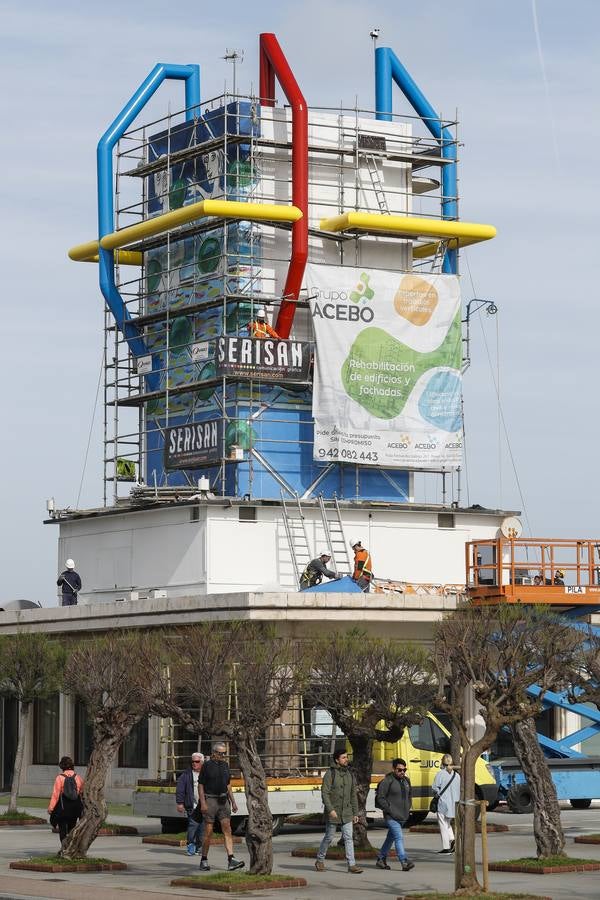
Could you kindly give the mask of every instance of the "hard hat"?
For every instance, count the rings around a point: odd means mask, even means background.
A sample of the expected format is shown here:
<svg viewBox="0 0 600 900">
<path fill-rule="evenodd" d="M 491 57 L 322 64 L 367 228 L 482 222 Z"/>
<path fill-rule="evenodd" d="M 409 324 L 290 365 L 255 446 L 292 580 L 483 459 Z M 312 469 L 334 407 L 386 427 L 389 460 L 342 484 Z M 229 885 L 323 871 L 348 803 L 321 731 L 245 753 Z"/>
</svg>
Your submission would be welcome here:
<svg viewBox="0 0 600 900">
<path fill-rule="evenodd" d="M 75 563 L 73 559 L 70 558 L 66 560 L 65 565 L 67 569 L 74 569 L 75 567 Z"/>
<path fill-rule="evenodd" d="M 266 313 L 265 309 L 262 307 L 257 310 L 256 314 L 257 318 L 266 318 Z"/>
<path fill-rule="evenodd" d="M 320 554 L 320 558 L 325 557 L 326 557 L 329 559 L 331 559 L 331 555 L 329 552 L 325 551 L 324 551 Z"/>
<path fill-rule="evenodd" d="M 349 541 L 351 547 L 354 548 L 355 545 L 361 544 L 361 540 L 359 539 L 351 539 L 350 542 Z"/>
<path fill-rule="evenodd" d="M 555 573 L 556 576 L 563 578 L 565 573 L 564 572 L 562 569 L 557 569 Z"/>
</svg>

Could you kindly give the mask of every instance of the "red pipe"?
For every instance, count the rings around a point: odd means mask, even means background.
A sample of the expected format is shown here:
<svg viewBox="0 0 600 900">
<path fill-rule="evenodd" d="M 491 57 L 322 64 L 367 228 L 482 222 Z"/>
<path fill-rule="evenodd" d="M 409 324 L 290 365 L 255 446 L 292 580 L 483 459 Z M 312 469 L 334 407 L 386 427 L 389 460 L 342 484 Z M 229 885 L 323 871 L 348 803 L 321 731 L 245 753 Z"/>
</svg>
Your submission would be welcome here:
<svg viewBox="0 0 600 900">
<path fill-rule="evenodd" d="M 302 211 L 302 217 L 292 224 L 292 252 L 281 304 L 275 328 L 282 338 L 287 338 L 290 334 L 308 255 L 308 114 L 306 102 L 275 35 L 271 33 L 261 33 L 259 45 L 260 71 L 260 102 L 266 106 L 275 106 L 275 76 L 279 82 L 292 108 L 292 203 Z"/>
</svg>

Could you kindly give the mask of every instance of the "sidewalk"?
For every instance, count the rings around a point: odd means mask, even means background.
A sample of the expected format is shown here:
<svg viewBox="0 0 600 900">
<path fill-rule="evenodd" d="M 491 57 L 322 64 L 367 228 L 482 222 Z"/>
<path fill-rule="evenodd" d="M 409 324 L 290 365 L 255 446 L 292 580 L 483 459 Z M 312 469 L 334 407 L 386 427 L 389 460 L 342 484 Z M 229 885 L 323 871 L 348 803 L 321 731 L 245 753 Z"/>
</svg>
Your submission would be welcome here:
<svg viewBox="0 0 600 900">
<path fill-rule="evenodd" d="M 155 821 L 127 816 L 111 818 L 115 823 L 136 825 L 140 831 L 140 837 L 98 837 L 90 854 L 125 862 L 129 870 L 115 873 L 33 873 L 12 871 L 8 867 L 11 860 L 56 852 L 59 840 L 48 827 L 2 828 L 0 842 L 0 900 L 33 898 L 51 900 L 131 900 L 193 897 L 214 900 L 224 895 L 216 892 L 170 887 L 171 879 L 198 872 L 198 858 L 188 858 L 183 849 L 141 844 L 141 835 L 158 832 Z M 309 886 L 279 892 L 262 891 L 248 895 L 259 899 L 279 897 L 289 900 L 320 900 L 337 895 L 344 900 L 372 900 L 397 897 L 405 890 L 453 890 L 454 857 L 437 855 L 440 845 L 438 835 L 406 834 L 407 855 L 416 863 L 414 870 L 404 874 L 394 862 L 391 871 L 377 870 L 372 862 L 365 863 L 363 875 L 349 875 L 343 862 L 329 862 L 324 873 L 316 873 L 312 860 L 291 858 L 290 851 L 300 845 L 317 845 L 320 833 L 303 828 L 286 826 L 283 833 L 274 839 L 275 871 L 305 877 Z M 549 895 L 555 900 L 593 900 L 600 895 L 597 872 L 544 876 L 490 872 L 491 889 Z M 535 854 L 530 817 L 492 814 L 489 819 L 509 825 L 510 833 L 489 835 L 490 859 L 500 859 Z M 572 839 L 576 834 L 600 832 L 600 810 L 564 811 L 563 824 L 568 837 L 567 853 L 600 861 L 600 846 L 575 845 Z M 209 858 L 213 871 L 224 871 L 227 861 L 222 847 L 212 847 Z M 383 828 L 372 828 L 369 833 L 373 846 L 379 846 L 385 834 Z M 247 854 L 243 845 L 235 853 L 247 861 Z"/>
</svg>

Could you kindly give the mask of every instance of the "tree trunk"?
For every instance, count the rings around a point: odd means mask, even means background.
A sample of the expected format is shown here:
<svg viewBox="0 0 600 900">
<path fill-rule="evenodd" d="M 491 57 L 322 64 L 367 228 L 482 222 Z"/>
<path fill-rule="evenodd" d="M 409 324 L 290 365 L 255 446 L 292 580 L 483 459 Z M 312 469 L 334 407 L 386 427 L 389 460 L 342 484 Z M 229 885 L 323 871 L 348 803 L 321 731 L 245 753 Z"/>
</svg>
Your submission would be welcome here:
<svg viewBox="0 0 600 900">
<path fill-rule="evenodd" d="M 560 811 L 556 791 L 549 768 L 537 738 L 535 721 L 531 718 L 513 725 L 511 729 L 516 753 L 531 791 L 533 810 L 533 824 L 538 858 L 564 855 L 565 840 L 561 824 Z"/>
<path fill-rule="evenodd" d="M 25 741 L 31 706 L 31 702 L 21 702 L 18 720 L 18 739 L 12 779 L 10 798 L 7 812 L 17 812 L 17 807 L 18 793 L 22 769 L 24 754 Z"/>
<path fill-rule="evenodd" d="M 356 781 L 358 805 L 358 822 L 353 826 L 354 845 L 360 849 L 373 849 L 368 838 L 366 814 L 366 805 L 371 782 L 373 763 L 373 739 L 362 736 L 348 736 L 348 740 L 352 748 L 353 753 L 352 762 L 352 768 Z"/>
<path fill-rule="evenodd" d="M 456 842 L 462 858 L 457 861 L 455 890 L 463 889 L 481 890 L 476 875 L 475 850 L 476 820 L 476 806 L 468 801 L 475 800 L 475 767 L 479 754 L 479 749 L 468 748 L 464 753 L 462 762 L 461 783 L 461 795 L 462 809 L 461 826 L 462 830 L 461 840 Z"/>
<path fill-rule="evenodd" d="M 75 827 L 67 836 L 58 855 L 68 859 L 84 858 L 89 848 L 95 839 L 106 817 L 107 807 L 104 797 L 106 781 L 113 759 L 123 740 L 129 732 L 130 728 L 123 733 L 114 734 L 99 741 L 92 751 L 89 759 L 83 793 L 83 815 Z"/>
<path fill-rule="evenodd" d="M 254 735 L 246 735 L 242 737 L 236 736 L 236 745 L 244 782 L 248 813 L 248 821 L 246 831 L 246 842 L 250 858 L 250 874 L 271 874 L 273 865 L 272 832 L 272 815 L 269 807 L 267 781 L 264 769 L 256 745 Z"/>
</svg>

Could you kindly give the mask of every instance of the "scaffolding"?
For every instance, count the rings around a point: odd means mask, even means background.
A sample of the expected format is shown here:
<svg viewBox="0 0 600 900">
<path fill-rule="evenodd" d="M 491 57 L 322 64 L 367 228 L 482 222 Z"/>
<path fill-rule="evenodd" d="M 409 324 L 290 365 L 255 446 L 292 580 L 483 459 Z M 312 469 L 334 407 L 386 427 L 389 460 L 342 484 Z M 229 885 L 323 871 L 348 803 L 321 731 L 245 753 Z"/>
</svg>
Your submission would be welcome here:
<svg viewBox="0 0 600 900">
<path fill-rule="evenodd" d="M 104 504 L 117 504 L 134 482 L 170 496 L 174 488 L 189 493 L 197 489 L 198 475 L 206 475 L 213 493 L 255 499 L 314 495 L 332 465 L 312 460 L 313 424 L 311 408 L 312 372 L 304 382 L 270 383 L 258 377 L 219 375 L 215 365 L 215 341 L 219 335 L 242 335 L 260 306 L 275 320 L 280 304 L 289 258 L 290 222 L 259 222 L 210 215 L 128 245 L 129 257 L 141 261 L 141 271 L 116 256 L 116 284 L 136 330 L 149 350 L 145 357 L 131 355 L 127 338 L 107 312 L 104 333 Z M 323 230 L 321 222 L 351 209 L 391 216 L 414 216 L 438 222 L 442 200 L 439 172 L 449 162 L 418 117 L 394 116 L 392 122 L 377 121 L 370 110 L 314 107 L 309 110 L 309 256 L 318 263 L 440 273 L 445 242 L 398 232 L 370 233 L 355 227 L 337 232 Z M 115 175 L 115 231 L 206 199 L 282 205 L 291 204 L 291 123 L 289 109 L 261 106 L 257 97 L 225 94 L 202 103 L 202 115 L 190 123 L 182 110 L 128 132 L 117 144 Z M 165 432 L 175 424 L 205 422 L 220 418 L 219 451 L 199 467 L 167 471 L 162 461 Z M 291 337 L 310 346 L 314 339 L 307 295 L 299 299 Z M 441 477 L 443 503 L 460 500 L 460 479 L 453 470 L 419 470 Z M 340 499 L 361 499 L 360 466 L 343 464 L 354 475 L 336 488 Z M 404 500 L 397 473 L 383 473 L 392 493 Z M 457 122 L 440 122 L 441 127 L 452 130 L 458 144 Z"/>
</svg>

